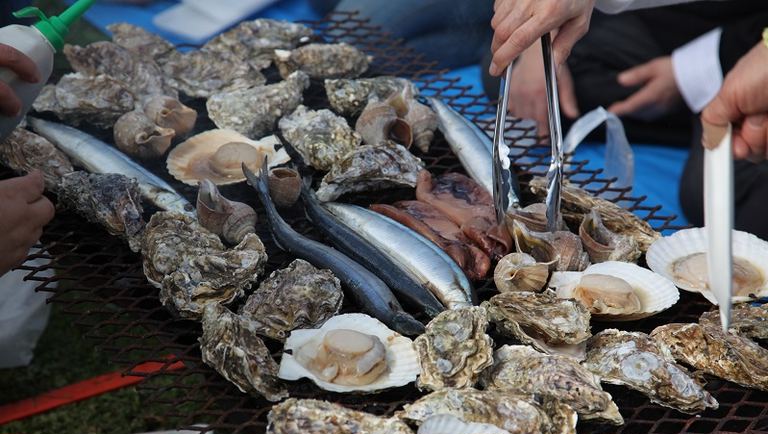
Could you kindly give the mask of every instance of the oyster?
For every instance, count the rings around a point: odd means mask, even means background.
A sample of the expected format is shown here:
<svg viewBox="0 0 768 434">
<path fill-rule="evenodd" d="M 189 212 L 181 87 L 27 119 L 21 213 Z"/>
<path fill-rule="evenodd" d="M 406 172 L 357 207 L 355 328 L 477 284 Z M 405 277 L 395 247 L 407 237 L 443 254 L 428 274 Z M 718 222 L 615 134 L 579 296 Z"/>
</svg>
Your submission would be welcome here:
<svg viewBox="0 0 768 434">
<path fill-rule="evenodd" d="M 231 129 L 252 138 L 262 137 L 273 130 L 278 119 L 285 115 L 294 111 L 303 101 L 303 91 L 309 87 L 309 77 L 302 72 L 297 71 L 280 83 L 243 89 L 219 92 L 212 95 L 207 102 L 207 108 L 210 117 L 219 128 Z"/>
<path fill-rule="evenodd" d="M 346 43 L 330 44 L 312 43 L 297 48 L 291 51 L 285 50 L 275 50 L 274 61 L 281 75 L 284 79 L 297 70 L 303 71 L 313 79 L 350 78 L 355 78 L 367 71 L 371 58 L 358 49 Z"/>
<path fill-rule="evenodd" d="M 429 418 L 424 421 L 418 430 L 417 434 L 511 434 L 510 432 L 490 424 L 471 422 L 464 422 L 460 419 L 451 415 L 441 414 Z"/>
<path fill-rule="evenodd" d="M 203 362 L 212 367 L 234 385 L 242 392 L 264 396 L 267 400 L 275 402 L 288 397 L 287 391 L 277 378 L 278 367 L 266 346 L 256 333 L 252 319 L 234 314 L 225 307 L 218 304 L 207 304 L 202 317 L 203 335 L 199 338 Z"/>
<path fill-rule="evenodd" d="M 290 168 L 278 167 L 270 170 L 269 175 L 269 183 L 270 195 L 274 202 L 279 207 L 289 207 L 296 203 L 301 194 L 302 180 L 298 171 Z"/>
<path fill-rule="evenodd" d="M 395 109 L 386 101 L 371 100 L 360 115 L 355 125 L 355 131 L 361 135 L 364 144 L 374 145 L 386 140 L 390 139 L 408 148 L 410 147 L 413 141 L 413 133 L 410 123 L 399 117 Z"/>
<path fill-rule="evenodd" d="M 595 210 L 600 216 L 605 227 L 616 234 L 628 236 L 634 239 L 642 252 L 647 251 L 651 244 L 662 235 L 652 229 L 648 223 L 629 211 L 610 201 L 597 197 L 582 189 L 565 182 L 562 188 L 562 210 L 565 221 L 576 227 L 583 221 L 584 216 Z M 542 177 L 534 177 L 529 184 L 531 191 L 542 200 L 547 196 L 547 180 Z"/>
<path fill-rule="evenodd" d="M 463 389 L 446 389 L 434 392 L 410 404 L 406 404 L 403 410 L 396 415 L 402 419 L 426 425 L 428 421 L 441 415 L 449 415 L 463 422 L 489 424 L 505 430 L 512 434 L 538 433 L 553 434 L 576 434 L 577 415 L 569 406 L 552 399 L 545 398 L 540 405 L 529 395 L 520 395 L 503 391 L 491 390 L 481 391 L 471 388 Z M 492 431 L 482 431 L 483 434 L 487 434 Z M 453 433 L 453 431 L 448 431 L 444 434 Z"/>
<path fill-rule="evenodd" d="M 549 268 L 551 264 L 538 262 L 531 256 L 525 253 L 512 253 L 505 256 L 498 262 L 494 271 L 494 280 L 496 287 L 499 292 L 521 291 L 541 291 L 545 286 L 549 278 Z"/>
<path fill-rule="evenodd" d="M 140 193 L 137 180 L 117 174 L 90 174 L 80 171 L 63 175 L 58 191 L 59 199 L 63 204 L 77 212 L 90 222 L 102 225 L 110 234 L 122 237 L 127 240 L 132 251 L 139 252 L 142 232 L 145 225 L 142 215 L 143 210 L 140 201 Z"/>
<path fill-rule="evenodd" d="M 411 428 L 397 418 L 383 418 L 368 413 L 352 410 L 330 402 L 307 399 L 300 400 L 292 398 L 274 406 L 268 415 L 267 434 L 408 434 L 412 434 Z"/>
<path fill-rule="evenodd" d="M 257 215 L 254 209 L 244 203 L 231 201 L 222 196 L 215 184 L 206 179 L 200 182 L 197 200 L 197 211 L 198 219 L 201 225 L 231 244 L 237 244 L 243 241 L 247 234 L 255 233 L 255 225 L 257 221 Z"/>
<path fill-rule="evenodd" d="M 526 394 L 537 394 L 549 396 L 571 406 L 583 419 L 600 419 L 618 425 L 623 424 L 623 419 L 610 394 L 602 390 L 599 378 L 580 365 L 575 359 L 565 356 L 543 354 L 527 346 L 516 346 L 504 345 L 495 352 L 493 367 L 483 373 L 482 382 L 486 389 Z"/>
<path fill-rule="evenodd" d="M 732 305 L 731 316 L 730 329 L 736 331 L 739 335 L 753 339 L 760 339 L 764 340 L 768 339 L 768 305 L 753 306 L 749 304 Z M 718 309 L 702 314 L 698 322 L 704 326 L 720 327 L 721 323 Z"/>
<path fill-rule="evenodd" d="M 718 408 L 718 402 L 695 381 L 686 369 L 676 364 L 672 356 L 667 348 L 655 342 L 646 334 L 637 332 L 627 332 L 614 329 L 607 329 L 590 338 L 587 344 L 588 349 L 587 358 L 583 365 L 601 378 L 604 383 L 623 385 L 647 395 L 653 402 L 688 413 L 697 413 L 710 408 Z"/>
<path fill-rule="evenodd" d="M 136 103 L 134 95 L 124 83 L 106 75 L 89 76 L 78 73 L 71 73 L 63 76 L 56 85 L 46 85 L 33 104 L 33 109 L 38 112 L 51 112 L 67 123 L 74 125 L 79 125 L 84 122 L 104 129 L 111 128 L 120 116 L 134 109 Z"/>
<path fill-rule="evenodd" d="M 579 233 L 582 243 L 590 258 L 591 262 L 596 263 L 611 261 L 636 262 L 642 253 L 639 248 L 637 241 L 629 236 L 616 234 L 607 229 L 603 223 L 599 213 L 594 209 L 590 213 L 585 215 L 579 229 Z"/>
<path fill-rule="evenodd" d="M 343 295 L 339 280 L 328 270 L 320 270 L 305 261 L 298 259 L 292 262 L 285 268 L 273 272 L 247 300 L 241 309 L 240 314 L 250 317 L 256 326 L 258 333 L 277 340 L 284 341 L 292 330 L 318 327 L 330 318 L 337 314 L 342 305 Z"/>
<path fill-rule="evenodd" d="M 668 347 L 676 360 L 684 363 L 704 372 L 744 386 L 761 390 L 768 390 L 768 350 L 749 339 L 731 332 L 724 332 L 720 326 L 710 325 L 673 323 L 658 327 L 651 332 L 651 337 L 658 342 Z"/>
<path fill-rule="evenodd" d="M 468 307 L 442 312 L 427 325 L 425 333 L 414 340 L 421 367 L 421 375 L 417 384 L 420 389 L 437 390 L 448 387 L 460 388 L 474 386 L 481 372 L 493 363 L 493 341 L 486 333 L 488 322 L 485 309 L 481 307 Z"/>
<path fill-rule="evenodd" d="M 127 23 L 115 23 L 107 26 L 107 28 L 112 34 L 112 41 L 116 44 L 124 48 L 157 61 L 166 55 L 175 51 L 175 47 L 170 42 L 159 36 L 151 33 L 140 27 Z"/>
<path fill-rule="evenodd" d="M 413 95 L 417 95 L 418 91 L 415 85 L 407 79 L 389 76 L 380 76 L 372 78 L 352 79 L 327 79 L 324 84 L 331 107 L 337 113 L 344 116 L 356 116 L 361 112 L 371 99 L 384 100 L 394 93 L 399 92 L 406 88 L 410 90 Z"/>
<path fill-rule="evenodd" d="M 193 130 L 197 119 L 197 112 L 193 109 L 186 106 L 176 99 L 164 96 L 155 96 L 147 101 L 143 109 L 148 118 L 154 122 L 158 127 L 170 129 L 174 131 L 176 137 L 184 137 Z"/>
<path fill-rule="evenodd" d="M 46 139 L 21 127 L 17 127 L 0 146 L 0 161 L 16 172 L 21 173 L 27 173 L 37 169 L 42 172 L 47 190 L 56 191 L 63 176 L 74 171 L 73 167 L 68 157 Z"/>
<path fill-rule="evenodd" d="M 518 251 L 529 254 L 539 262 L 553 264 L 549 267 L 559 271 L 580 271 L 586 269 L 589 264 L 589 258 L 587 253 L 583 251 L 582 243 L 578 236 L 569 232 L 561 231 L 549 233 L 532 232 L 516 219 L 512 224 L 512 234 Z"/>
<path fill-rule="evenodd" d="M 245 180 L 241 165 L 245 163 L 251 170 L 258 172 L 264 163 L 264 156 L 268 157 L 268 166 L 272 167 L 289 162 L 290 158 L 285 150 L 274 148 L 281 143 L 278 138 L 274 136 L 265 137 L 258 141 L 254 141 L 232 130 L 210 130 L 194 136 L 177 146 L 169 153 L 167 161 L 167 169 L 174 178 L 188 185 L 197 185 L 200 181 L 207 179 L 217 185 L 235 184 Z"/>
<path fill-rule="evenodd" d="M 173 52 L 165 57 L 160 63 L 162 70 L 168 78 L 168 83 L 180 92 L 192 97 L 207 98 L 217 93 L 249 88 L 266 84 L 266 78 L 258 71 L 251 68 L 241 60 L 225 53 L 207 50 L 195 50 L 185 53 Z"/>
<path fill-rule="evenodd" d="M 284 137 L 303 158 L 306 162 L 318 170 L 327 171 L 360 145 L 362 137 L 349 127 L 345 119 L 334 114 L 329 110 L 314 111 L 300 104 L 293 113 L 282 118 L 279 122 L 279 127 Z"/>
<path fill-rule="evenodd" d="M 143 159 L 150 159 L 162 156 L 170 147 L 175 134 L 174 130 L 157 126 L 143 111 L 131 111 L 121 116 L 114 125 L 114 140 L 117 147 L 126 154 Z"/>
<path fill-rule="evenodd" d="M 510 292 L 497 295 L 483 304 L 491 321 L 495 323 L 502 334 L 515 338 L 549 354 L 564 353 L 583 360 L 583 350 L 577 346 L 590 337 L 590 312 L 581 304 L 574 300 L 558 299 L 552 290 L 541 293 L 527 292 Z"/>
<path fill-rule="evenodd" d="M 545 203 L 535 203 L 518 210 L 512 206 L 507 212 L 505 218 L 506 226 L 511 234 L 514 229 L 513 222 L 518 221 L 531 231 L 540 232 L 548 232 L 546 212 L 547 207 Z M 561 218 L 558 228 L 563 231 L 569 230 Z"/>
</svg>

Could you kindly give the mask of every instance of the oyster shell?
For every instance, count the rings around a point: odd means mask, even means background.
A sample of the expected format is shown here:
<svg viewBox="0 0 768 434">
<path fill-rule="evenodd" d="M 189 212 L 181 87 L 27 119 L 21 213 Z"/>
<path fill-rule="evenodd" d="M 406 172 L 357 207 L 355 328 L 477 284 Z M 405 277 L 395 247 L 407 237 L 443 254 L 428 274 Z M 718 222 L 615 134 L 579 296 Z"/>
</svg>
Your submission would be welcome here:
<svg viewBox="0 0 768 434">
<path fill-rule="evenodd" d="M 275 402 L 288 397 L 287 391 L 277 378 L 278 367 L 266 346 L 256 333 L 254 325 L 249 318 L 237 315 L 219 304 L 211 303 L 206 306 L 202 318 L 203 335 L 199 338 L 203 362 L 209 365 L 237 387 L 241 392 L 264 396 L 267 400 Z"/>
<path fill-rule="evenodd" d="M 709 325 L 673 323 L 658 327 L 652 331 L 651 336 L 654 340 L 668 347 L 676 360 L 684 363 L 704 372 L 747 387 L 762 390 L 768 390 L 768 350 L 749 339 L 731 332 L 724 332 L 720 326 Z"/>
<path fill-rule="evenodd" d="M 207 102 L 207 108 L 210 117 L 219 128 L 231 129 L 251 138 L 262 137 L 273 130 L 278 119 L 285 115 L 294 111 L 303 101 L 303 91 L 309 87 L 309 77 L 302 72 L 297 71 L 280 83 L 243 89 L 219 92 L 212 95 Z"/>
<path fill-rule="evenodd" d="M 383 418 L 368 413 L 352 410 L 331 402 L 307 399 L 300 400 L 292 398 L 274 406 L 268 415 L 267 434 L 412 434 L 411 428 L 397 418 Z"/>
<path fill-rule="evenodd" d="M 511 234 L 514 228 L 513 222 L 518 221 L 531 231 L 540 232 L 547 232 L 546 203 L 535 203 L 518 210 L 512 206 L 507 212 L 505 218 L 506 226 Z M 560 223 L 558 227 L 563 231 L 567 231 L 568 229 L 561 217 Z"/>
<path fill-rule="evenodd" d="M 207 50 L 195 50 L 185 53 L 173 52 L 165 57 L 160 63 L 162 70 L 168 78 L 168 83 L 180 92 L 192 97 L 207 98 L 217 93 L 249 88 L 266 84 L 266 79 L 258 70 L 254 70 L 247 64 L 229 54 L 225 53 Z"/>
<path fill-rule="evenodd" d="M 269 182 L 270 196 L 278 207 L 289 207 L 296 203 L 301 194 L 302 180 L 298 171 L 290 168 L 280 167 L 270 169 L 269 178 Z"/>
<path fill-rule="evenodd" d="M 292 330 L 318 327 L 330 318 L 337 314 L 341 307 L 343 296 L 339 280 L 328 270 L 320 270 L 305 261 L 298 259 L 292 262 L 285 268 L 273 272 L 247 300 L 241 309 L 240 314 L 250 317 L 255 325 L 258 333 L 276 340 L 284 341 Z"/>
<path fill-rule="evenodd" d="M 760 339 L 764 340 L 768 339 L 768 305 L 755 306 L 748 304 L 732 305 L 731 314 L 731 320 L 729 328 L 736 331 L 740 335 L 752 339 Z M 698 322 L 704 326 L 720 327 L 721 325 L 718 309 L 702 314 Z"/>
<path fill-rule="evenodd" d="M 642 252 L 646 252 L 653 242 L 662 235 L 652 229 L 648 223 L 629 211 L 610 201 L 594 196 L 588 192 L 565 181 L 562 188 L 562 212 L 565 220 L 574 227 L 578 226 L 582 222 L 585 215 L 591 213 L 593 209 L 599 214 L 605 227 L 616 234 L 628 236 L 634 239 Z M 542 200 L 547 196 L 547 180 L 542 177 L 534 177 L 529 184 L 531 191 Z"/>
<path fill-rule="evenodd" d="M 575 234 L 564 231 L 549 233 L 532 232 L 520 222 L 516 220 L 512 223 L 512 235 L 518 251 L 529 254 L 539 262 L 551 263 L 551 268 L 557 271 L 580 271 L 586 269 L 589 264 L 589 258 L 587 253 L 583 251 L 581 240 Z"/>
<path fill-rule="evenodd" d="M 585 215 L 579 229 L 579 234 L 583 245 L 589 256 L 592 263 L 598 263 L 611 261 L 636 262 L 642 254 L 636 241 L 632 237 L 616 234 L 607 229 L 603 223 L 599 213 L 594 209 L 590 213 Z"/>
<path fill-rule="evenodd" d="M 718 403 L 690 374 L 686 369 L 676 364 L 672 356 L 667 348 L 655 342 L 646 334 L 637 332 L 627 332 L 614 329 L 607 329 L 590 338 L 587 344 L 588 349 L 587 358 L 583 365 L 601 378 L 604 383 L 623 385 L 647 395 L 654 402 L 687 413 L 698 413 L 709 408 L 718 409 Z"/>
<path fill-rule="evenodd" d="M 282 118 L 279 122 L 279 127 L 284 137 L 302 156 L 305 162 L 317 169 L 325 171 L 330 171 L 332 167 L 360 145 L 362 139 L 360 135 L 350 128 L 345 119 L 334 114 L 329 110 L 312 110 L 300 104 L 293 113 Z"/>
<path fill-rule="evenodd" d="M 160 127 L 153 122 L 143 111 L 131 111 L 121 116 L 114 125 L 114 140 L 117 148 L 129 155 L 144 159 L 152 159 L 162 156 L 170 147 L 175 134 L 175 130 Z"/>
<path fill-rule="evenodd" d="M 421 367 L 421 375 L 417 384 L 420 389 L 437 390 L 448 387 L 461 388 L 474 386 L 481 372 L 493 363 L 493 341 L 486 333 L 488 322 L 485 309 L 481 307 L 468 307 L 442 312 L 427 325 L 425 333 L 414 340 Z"/>
<path fill-rule="evenodd" d="M 33 104 L 33 109 L 38 112 L 51 112 L 57 117 L 69 124 L 78 125 L 84 122 L 103 129 L 111 128 L 120 116 L 134 109 L 136 102 L 134 95 L 124 83 L 106 75 L 89 76 L 79 73 L 71 73 L 63 76 L 56 85 L 46 85 Z"/>
<path fill-rule="evenodd" d="M 175 47 L 170 42 L 159 36 L 147 31 L 143 28 L 127 23 L 115 23 L 107 26 L 107 28 L 112 34 L 112 41 L 116 44 L 124 48 L 157 61 L 166 55 L 175 51 Z"/>
<path fill-rule="evenodd" d="M 255 225 L 257 221 L 257 215 L 254 209 L 243 203 L 229 200 L 222 196 L 215 184 L 208 180 L 203 180 L 200 184 L 197 200 L 197 211 L 198 219 L 201 225 L 215 234 L 221 236 L 227 243 L 236 244 L 242 242 L 247 234 L 255 233 Z"/>
<path fill-rule="evenodd" d="M 110 234 L 122 237 L 127 240 L 132 251 L 138 252 L 141 244 L 141 237 L 145 224 L 142 215 L 143 211 L 140 201 L 141 194 L 136 180 L 117 174 L 90 174 L 80 171 L 76 171 L 62 176 L 58 192 L 60 202 L 77 212 L 90 222 L 102 225 Z"/>
<path fill-rule="evenodd" d="M 494 280 L 496 287 L 499 292 L 523 291 L 541 291 L 545 286 L 549 278 L 549 268 L 551 264 L 538 262 L 531 256 L 525 253 L 511 253 L 502 258 L 497 264 L 494 271 Z"/>
<path fill-rule="evenodd" d="M 43 174 L 47 191 L 56 191 L 63 176 L 74 171 L 73 167 L 68 157 L 46 139 L 21 127 L 17 127 L 0 146 L 0 161 L 16 172 L 21 173 L 26 173 L 39 169 Z"/>
<path fill-rule="evenodd" d="M 327 79 L 324 83 L 327 95 L 332 109 L 337 113 L 344 116 L 356 116 L 361 112 L 371 99 L 384 100 L 394 93 L 399 92 L 406 88 L 410 90 L 413 95 L 418 95 L 418 91 L 415 85 L 407 79 L 389 76 L 379 76 L 379 77 L 356 79 Z"/>
<path fill-rule="evenodd" d="M 418 179 L 418 174 L 423 168 L 423 162 L 402 146 L 391 142 L 384 142 L 374 146 L 368 145 L 359 146 L 340 161 L 325 175 L 317 192 L 318 199 L 325 202 L 334 200 L 344 194 L 352 192 L 373 191 L 398 187 L 415 187 Z"/>
<path fill-rule="evenodd" d="M 395 109 L 387 101 L 371 100 L 359 116 L 355 126 L 355 131 L 361 135 L 364 144 L 374 145 L 386 140 L 390 139 L 408 148 L 413 144 L 413 133 L 410 123 L 399 117 Z"/>
<path fill-rule="evenodd" d="M 332 44 L 312 43 L 297 48 L 291 51 L 283 50 L 276 50 L 274 61 L 282 77 L 285 78 L 297 70 L 303 71 L 313 79 L 348 78 L 355 78 L 367 71 L 371 58 L 357 48 L 345 43 Z"/>
<path fill-rule="evenodd" d="M 486 389 L 525 394 L 538 394 L 549 396 L 569 405 L 585 419 L 600 419 L 618 425 L 623 424 L 623 419 L 610 394 L 602 390 L 599 378 L 580 365 L 575 359 L 565 356 L 543 354 L 527 346 L 516 346 L 504 345 L 495 352 L 493 366 L 483 373 L 482 382 Z"/>
<path fill-rule="evenodd" d="M 164 96 L 155 96 L 147 101 L 143 109 L 148 118 L 154 122 L 158 127 L 170 129 L 174 131 L 176 137 L 185 137 L 193 130 L 197 120 L 197 112 L 193 109 L 186 106 L 176 99 Z"/>
<path fill-rule="evenodd" d="M 471 422 L 464 422 L 460 419 L 451 415 L 440 414 L 429 418 L 424 421 L 419 428 L 417 434 L 506 434 L 510 434 L 510 432 L 490 424 Z"/>
</svg>

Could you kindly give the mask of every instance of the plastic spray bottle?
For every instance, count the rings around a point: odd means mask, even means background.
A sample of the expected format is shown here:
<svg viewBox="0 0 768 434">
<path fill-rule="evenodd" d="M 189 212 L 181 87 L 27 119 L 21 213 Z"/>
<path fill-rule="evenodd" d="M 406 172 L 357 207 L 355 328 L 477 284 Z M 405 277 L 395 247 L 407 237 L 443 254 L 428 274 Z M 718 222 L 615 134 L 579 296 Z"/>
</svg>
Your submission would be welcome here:
<svg viewBox="0 0 768 434">
<path fill-rule="evenodd" d="M 13 15 L 19 18 L 39 18 L 38 22 L 32 26 L 12 25 L 0 28 L 0 44 L 9 45 L 28 56 L 37 66 L 40 79 L 39 83 L 29 83 L 20 79 L 14 72 L 7 68 L 0 68 L 0 80 L 11 88 L 22 102 L 21 112 L 15 117 L 8 117 L 0 115 L 0 144 L 8 136 L 24 117 L 48 80 L 53 70 L 54 54 L 62 49 L 64 45 L 64 39 L 69 31 L 69 26 L 83 15 L 83 14 L 96 0 L 79 0 L 59 16 L 49 18 L 37 8 L 33 7 L 24 8 Z"/>
</svg>

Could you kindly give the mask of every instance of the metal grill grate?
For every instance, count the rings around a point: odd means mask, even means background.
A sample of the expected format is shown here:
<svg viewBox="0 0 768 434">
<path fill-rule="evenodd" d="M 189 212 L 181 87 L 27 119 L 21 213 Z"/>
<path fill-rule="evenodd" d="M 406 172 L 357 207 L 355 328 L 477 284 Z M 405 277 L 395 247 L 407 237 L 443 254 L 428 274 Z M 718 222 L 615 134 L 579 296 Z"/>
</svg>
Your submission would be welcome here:
<svg viewBox="0 0 768 434">
<path fill-rule="evenodd" d="M 63 212 L 47 229 L 43 237 L 40 256 L 49 260 L 56 277 L 39 277 L 43 269 L 24 266 L 29 279 L 40 282 L 37 290 L 51 292 L 51 301 L 59 304 L 103 351 L 128 374 L 148 377 L 139 387 L 145 397 L 147 415 L 165 425 L 204 431 L 191 425 L 204 422 L 217 433 L 264 433 L 270 402 L 245 395 L 201 362 L 197 339 L 201 332 L 199 324 L 173 318 L 159 303 L 156 289 L 148 284 L 143 274 L 140 257 L 134 254 L 119 240 L 85 223 L 75 215 Z M 720 409 L 692 417 L 652 404 L 642 395 L 624 388 L 608 386 L 627 422 L 621 427 L 581 423 L 580 432 L 609 433 L 641 433 L 768 432 L 768 393 L 748 390 L 720 380 L 710 379 L 707 389 L 720 401 Z M 496 107 L 436 69 L 435 65 L 352 14 L 336 14 L 323 21 L 308 23 L 327 41 L 347 41 L 375 56 L 369 75 L 394 75 L 411 78 L 417 82 L 423 94 L 439 96 L 483 128 L 491 129 Z M 644 198 L 631 197 L 627 191 L 611 188 L 610 180 L 602 179 L 600 170 L 587 170 L 585 161 L 572 161 L 567 174 L 573 182 L 597 193 L 612 192 L 620 204 L 636 212 L 659 230 L 671 229 L 674 217 L 661 214 L 660 207 L 643 204 Z M 412 387 L 363 397 L 324 393 L 306 381 L 290 386 L 291 395 L 296 397 L 329 399 L 359 410 L 388 415 L 422 394 Z M 532 128 L 518 121 L 509 121 L 507 134 L 517 155 L 515 166 L 524 183 L 532 175 L 543 175 L 548 165 L 548 147 L 538 144 Z M 710 306 L 701 298 L 683 292 L 680 303 L 662 315 L 626 325 L 632 329 L 647 332 L 664 323 L 693 321 Z M 428 155 L 420 155 L 432 172 L 462 171 L 461 166 L 439 134 Z M 287 264 L 291 259 L 276 248 L 262 228 L 260 234 L 270 255 L 267 273 Z M 298 231 L 315 238 L 320 238 L 298 208 L 283 214 Z M 407 198 L 409 193 L 396 191 L 354 199 L 360 203 L 387 202 Z M 306 104 L 315 108 L 327 106 L 321 84 L 314 83 L 305 96 Z M 224 195 L 256 205 L 248 187 L 241 185 L 224 189 Z M 165 362 L 165 370 L 150 374 L 133 371 L 135 365 L 147 361 Z M 196 192 L 158 172 L 192 200 Z M 480 298 L 487 299 L 493 292 L 487 281 L 478 287 Z M 186 369 L 171 370 L 171 364 L 178 361 L 185 363 Z M 278 358 L 280 346 L 269 343 Z"/>
</svg>

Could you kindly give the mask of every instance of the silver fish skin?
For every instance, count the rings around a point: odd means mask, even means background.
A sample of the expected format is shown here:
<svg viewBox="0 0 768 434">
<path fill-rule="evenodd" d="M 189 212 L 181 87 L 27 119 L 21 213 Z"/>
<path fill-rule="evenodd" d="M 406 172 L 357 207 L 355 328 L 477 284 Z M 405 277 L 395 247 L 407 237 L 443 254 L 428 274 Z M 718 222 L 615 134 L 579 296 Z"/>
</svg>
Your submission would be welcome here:
<svg viewBox="0 0 768 434">
<path fill-rule="evenodd" d="M 114 173 L 134 178 L 138 181 L 140 190 L 144 198 L 159 208 L 165 211 L 174 211 L 194 216 L 194 207 L 167 183 L 143 167 L 115 148 L 82 131 L 65 125 L 36 118 L 28 117 L 28 122 L 35 132 L 49 140 L 72 159 L 92 173 Z"/>
<path fill-rule="evenodd" d="M 451 310 L 472 305 L 476 298 L 471 284 L 463 272 L 453 260 L 435 245 L 410 229 L 382 215 L 358 206 L 338 203 L 324 203 L 325 207 L 344 224 L 367 240 L 404 269 L 415 279 L 428 287 L 443 304 Z"/>
</svg>

